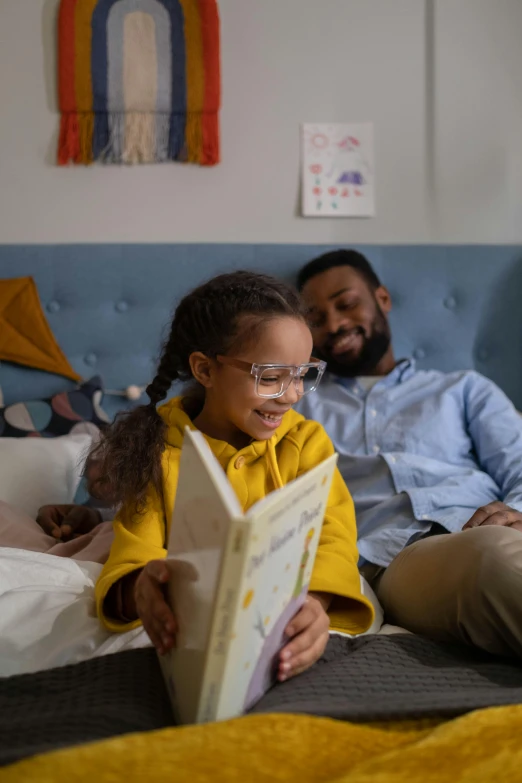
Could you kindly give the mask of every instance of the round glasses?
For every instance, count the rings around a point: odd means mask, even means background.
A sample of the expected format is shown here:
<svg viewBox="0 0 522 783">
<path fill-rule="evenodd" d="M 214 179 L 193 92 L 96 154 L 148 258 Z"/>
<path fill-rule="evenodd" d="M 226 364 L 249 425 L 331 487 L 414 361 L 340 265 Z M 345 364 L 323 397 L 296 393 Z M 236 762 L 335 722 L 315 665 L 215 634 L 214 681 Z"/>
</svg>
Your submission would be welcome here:
<svg viewBox="0 0 522 783">
<path fill-rule="evenodd" d="M 273 399 L 283 396 L 293 381 L 298 396 L 303 396 L 316 390 L 323 375 L 326 367 L 326 362 L 312 359 L 309 363 L 298 365 L 270 364 L 259 364 L 251 363 L 225 356 L 217 356 L 216 359 L 221 363 L 244 371 L 254 376 L 256 394 L 261 397 Z"/>
</svg>

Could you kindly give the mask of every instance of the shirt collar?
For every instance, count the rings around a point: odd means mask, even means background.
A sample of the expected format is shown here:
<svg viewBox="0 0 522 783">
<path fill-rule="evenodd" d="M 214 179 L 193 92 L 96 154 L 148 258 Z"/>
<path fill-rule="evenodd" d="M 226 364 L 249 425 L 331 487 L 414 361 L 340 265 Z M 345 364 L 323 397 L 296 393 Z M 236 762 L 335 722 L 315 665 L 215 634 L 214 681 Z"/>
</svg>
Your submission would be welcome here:
<svg viewBox="0 0 522 783">
<path fill-rule="evenodd" d="M 377 385 L 383 385 L 388 388 L 393 386 L 398 385 L 412 377 L 416 370 L 416 364 L 413 358 L 399 360 L 399 361 L 391 372 L 380 380 Z M 347 389 L 352 390 L 357 383 L 357 378 L 347 378 L 331 374 L 332 380 Z"/>
</svg>

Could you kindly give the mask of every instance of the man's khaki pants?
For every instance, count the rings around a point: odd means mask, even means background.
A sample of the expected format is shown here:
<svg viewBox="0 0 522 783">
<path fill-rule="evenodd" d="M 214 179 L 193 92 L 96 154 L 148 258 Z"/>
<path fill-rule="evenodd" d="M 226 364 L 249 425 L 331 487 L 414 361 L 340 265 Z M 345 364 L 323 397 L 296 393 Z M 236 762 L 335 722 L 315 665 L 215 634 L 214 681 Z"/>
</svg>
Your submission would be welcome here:
<svg viewBox="0 0 522 783">
<path fill-rule="evenodd" d="M 482 526 L 458 533 L 435 535 L 420 540 L 405 548 L 386 569 L 368 565 L 361 570 L 373 588 L 384 609 L 386 620 L 410 631 L 441 640 L 456 640 L 477 646 L 491 653 L 522 658 L 522 532 L 512 528 L 496 526 Z"/>
</svg>

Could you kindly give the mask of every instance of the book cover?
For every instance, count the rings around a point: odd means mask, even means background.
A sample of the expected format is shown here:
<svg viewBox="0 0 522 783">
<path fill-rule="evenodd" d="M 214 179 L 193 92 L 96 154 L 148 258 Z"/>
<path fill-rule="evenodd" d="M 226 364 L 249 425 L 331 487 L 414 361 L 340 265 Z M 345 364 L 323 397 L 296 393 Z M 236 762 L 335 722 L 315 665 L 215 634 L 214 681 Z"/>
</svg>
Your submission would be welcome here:
<svg viewBox="0 0 522 783">
<path fill-rule="evenodd" d="M 160 659 L 175 712 L 181 722 L 205 722 L 239 716 L 257 701 L 275 681 L 279 651 L 287 640 L 284 633 L 286 627 L 305 601 L 337 456 L 333 456 L 286 486 L 270 494 L 244 514 L 226 475 L 201 434 L 187 429 L 182 452 L 178 488 L 168 547 L 168 556 L 174 567 L 169 589 L 170 601 L 179 626 L 176 648 Z"/>
</svg>

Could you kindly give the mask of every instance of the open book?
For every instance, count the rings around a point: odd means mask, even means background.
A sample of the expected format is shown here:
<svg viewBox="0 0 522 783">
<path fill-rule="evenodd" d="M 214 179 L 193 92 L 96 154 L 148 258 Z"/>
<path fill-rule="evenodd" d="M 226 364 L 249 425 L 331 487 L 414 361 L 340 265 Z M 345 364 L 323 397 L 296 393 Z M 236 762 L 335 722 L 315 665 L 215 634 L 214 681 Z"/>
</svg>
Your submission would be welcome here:
<svg viewBox="0 0 522 783">
<path fill-rule="evenodd" d="M 178 486 L 167 554 L 173 565 L 173 575 L 169 584 L 169 597 L 179 628 L 176 647 L 160 659 L 175 714 L 181 723 L 203 722 L 226 719 L 240 715 L 257 701 L 275 681 L 279 653 L 286 641 L 284 629 L 305 601 L 336 461 L 337 454 L 254 505 L 244 514 L 232 487 L 202 434 L 187 427 L 182 450 Z"/>
</svg>

